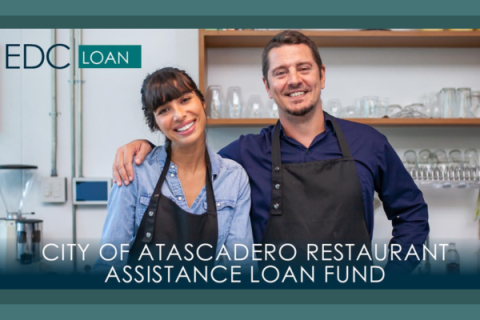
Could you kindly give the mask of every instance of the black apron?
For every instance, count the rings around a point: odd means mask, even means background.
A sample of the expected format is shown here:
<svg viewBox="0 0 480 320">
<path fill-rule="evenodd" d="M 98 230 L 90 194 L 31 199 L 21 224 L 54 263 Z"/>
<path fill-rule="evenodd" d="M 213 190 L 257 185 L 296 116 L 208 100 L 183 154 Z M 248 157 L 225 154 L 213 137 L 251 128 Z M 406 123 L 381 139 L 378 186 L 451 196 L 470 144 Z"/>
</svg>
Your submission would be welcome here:
<svg viewBox="0 0 480 320">
<path fill-rule="evenodd" d="M 172 200 L 162 195 L 161 190 L 169 168 L 171 157 L 168 149 L 167 156 L 163 170 L 155 188 L 148 207 L 144 214 L 134 242 L 129 253 L 128 265 L 177 265 L 181 266 L 192 265 L 197 267 L 214 265 L 218 234 L 217 214 L 211 176 L 211 164 L 207 149 L 206 152 L 206 162 L 207 166 L 206 183 L 207 212 L 202 214 L 193 214 L 183 210 Z M 213 257 L 210 261 L 202 261 L 195 259 L 189 263 L 183 257 L 192 257 L 185 249 L 185 244 L 192 244 L 194 248 L 189 248 L 196 258 L 197 246 L 202 245 L 199 254 L 202 258 Z M 164 261 L 174 244 L 183 260 L 181 261 L 174 255 L 174 260 Z M 154 259 L 144 255 L 139 262 L 139 258 L 146 245 Z M 155 244 L 162 244 L 162 261 L 159 261 L 159 249 Z M 209 247 L 202 244 L 209 244 Z"/>
<path fill-rule="evenodd" d="M 297 256 L 296 260 L 300 265 L 305 263 L 308 244 L 316 244 L 318 248 L 317 258 L 321 261 L 321 254 L 322 244 L 332 244 L 332 258 L 335 244 L 355 244 L 355 249 L 351 252 L 356 255 L 364 244 L 370 253 L 370 239 L 365 220 L 364 203 L 360 184 L 355 164 L 344 136 L 334 118 L 330 116 L 343 157 L 337 159 L 297 163 L 283 164 L 281 158 L 280 135 L 280 121 L 278 121 L 274 129 L 272 144 L 272 198 L 268 223 L 262 241 L 264 245 L 268 243 L 275 244 L 277 251 L 282 244 L 293 244 L 297 250 Z M 363 258 L 357 264 L 366 265 L 372 263 Z M 341 262 L 329 261 L 323 264 L 342 264 Z M 346 254 L 346 249 L 344 245 L 342 252 Z M 347 261 L 345 256 L 343 262 L 353 264 Z M 285 250 L 284 257 L 289 255 Z"/>
</svg>

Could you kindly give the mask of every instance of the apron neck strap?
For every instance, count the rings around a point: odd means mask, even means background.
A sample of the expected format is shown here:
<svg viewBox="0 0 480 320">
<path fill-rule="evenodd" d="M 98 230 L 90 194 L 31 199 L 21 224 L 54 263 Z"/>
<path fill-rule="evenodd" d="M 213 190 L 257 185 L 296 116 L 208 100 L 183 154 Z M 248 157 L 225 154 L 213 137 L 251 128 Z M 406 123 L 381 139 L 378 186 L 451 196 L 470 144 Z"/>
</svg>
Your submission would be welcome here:
<svg viewBox="0 0 480 320">
<path fill-rule="evenodd" d="M 281 156 L 280 135 L 280 126 L 281 128 L 280 120 L 278 120 L 274 128 L 271 151 L 272 155 L 271 154 L 272 166 L 272 173 L 277 172 L 280 170 L 275 170 L 275 168 L 280 168 L 281 166 Z"/>
<path fill-rule="evenodd" d="M 272 169 L 274 169 L 281 166 L 281 158 L 280 135 L 280 120 L 278 120 L 274 128 L 272 143 Z M 325 112 L 323 116 L 328 115 L 332 123 L 343 157 L 343 158 L 352 159 L 352 156 L 344 135 L 342 131 L 336 121 L 334 117 Z"/>
<path fill-rule="evenodd" d="M 155 194 L 159 194 L 161 190 L 161 188 L 168 172 L 171 161 L 171 153 L 169 148 L 166 149 L 167 155 L 161 175 L 154 192 Z"/>
<path fill-rule="evenodd" d="M 328 115 L 333 125 L 341 151 L 343 155 L 343 158 L 346 158 L 351 159 L 352 157 L 351 153 L 345 138 L 342 130 L 341 130 L 334 117 L 333 117 L 326 112 L 325 111 L 323 116 Z"/>
<path fill-rule="evenodd" d="M 209 212 L 215 214 L 217 213 L 216 208 L 216 202 L 213 189 L 211 163 L 208 151 L 208 149 L 205 150 L 206 165 L 207 169 L 206 180 L 206 188 L 207 208 L 207 212 Z"/>
<path fill-rule="evenodd" d="M 206 169 L 206 188 L 207 208 L 207 212 L 215 214 L 217 213 L 216 208 L 216 202 L 213 189 L 211 163 L 207 147 L 205 150 Z M 162 186 L 165 180 L 170 166 L 171 160 L 171 150 L 168 146 L 166 147 L 167 157 L 161 175 L 154 192 L 155 195 L 160 195 Z"/>
</svg>

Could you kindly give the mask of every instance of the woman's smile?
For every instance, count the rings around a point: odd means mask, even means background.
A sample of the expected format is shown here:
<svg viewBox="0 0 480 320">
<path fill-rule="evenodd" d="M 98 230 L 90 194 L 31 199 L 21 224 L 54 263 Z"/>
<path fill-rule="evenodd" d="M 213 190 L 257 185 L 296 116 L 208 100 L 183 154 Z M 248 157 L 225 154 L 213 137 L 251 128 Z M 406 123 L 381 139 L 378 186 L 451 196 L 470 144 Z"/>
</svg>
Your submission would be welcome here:
<svg viewBox="0 0 480 320">
<path fill-rule="evenodd" d="M 185 121 L 183 122 L 174 129 L 174 131 L 181 135 L 187 135 L 194 131 L 195 130 L 195 126 L 196 120 L 191 120 L 193 121 Z"/>
</svg>

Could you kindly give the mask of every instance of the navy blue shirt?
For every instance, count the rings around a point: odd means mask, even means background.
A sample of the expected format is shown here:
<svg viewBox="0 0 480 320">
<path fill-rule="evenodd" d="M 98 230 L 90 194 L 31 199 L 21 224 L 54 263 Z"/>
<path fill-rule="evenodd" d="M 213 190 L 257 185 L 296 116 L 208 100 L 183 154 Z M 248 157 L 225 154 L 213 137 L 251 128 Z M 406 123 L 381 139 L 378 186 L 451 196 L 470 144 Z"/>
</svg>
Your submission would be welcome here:
<svg viewBox="0 0 480 320">
<path fill-rule="evenodd" d="M 355 162 L 361 186 L 365 210 L 365 217 L 370 238 L 372 237 L 374 225 L 374 212 L 373 203 L 374 191 L 378 192 L 388 219 L 392 220 L 393 232 L 393 237 L 390 243 L 401 244 L 403 251 L 398 255 L 404 257 L 411 245 L 415 245 L 416 251 L 420 254 L 429 231 L 428 218 L 428 209 L 422 194 L 409 174 L 397 154 L 384 135 L 369 126 L 345 120 L 337 119 L 337 123 L 343 132 Z M 257 243 L 261 242 L 269 217 L 272 187 L 271 178 L 271 149 L 274 126 L 269 126 L 257 134 L 244 135 L 221 150 L 219 154 L 223 157 L 231 159 L 242 165 L 246 171 L 250 179 L 252 198 L 252 206 L 251 217 L 254 241 Z M 282 163 L 298 163 L 340 158 L 342 155 L 335 132 L 329 116 L 325 114 L 325 131 L 315 137 L 308 149 L 297 141 L 286 136 L 282 127 L 281 134 L 281 149 Z M 411 260 L 409 270 L 419 263 Z"/>
</svg>

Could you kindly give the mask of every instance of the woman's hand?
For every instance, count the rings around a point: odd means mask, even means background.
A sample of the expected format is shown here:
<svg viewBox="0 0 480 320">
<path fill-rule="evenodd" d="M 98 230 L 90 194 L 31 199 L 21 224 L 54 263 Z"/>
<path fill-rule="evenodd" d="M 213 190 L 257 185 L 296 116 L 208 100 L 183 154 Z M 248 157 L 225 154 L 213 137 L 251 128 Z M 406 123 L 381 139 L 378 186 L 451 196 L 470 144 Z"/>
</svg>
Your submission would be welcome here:
<svg viewBox="0 0 480 320">
<path fill-rule="evenodd" d="M 132 164 L 134 155 L 135 157 L 135 163 L 138 165 L 142 163 L 147 155 L 151 152 L 152 148 L 150 144 L 147 140 L 134 140 L 128 144 L 118 148 L 116 154 L 115 159 L 112 170 L 113 180 L 118 186 L 122 186 L 122 181 L 127 186 L 134 178 L 134 173 Z"/>
</svg>

